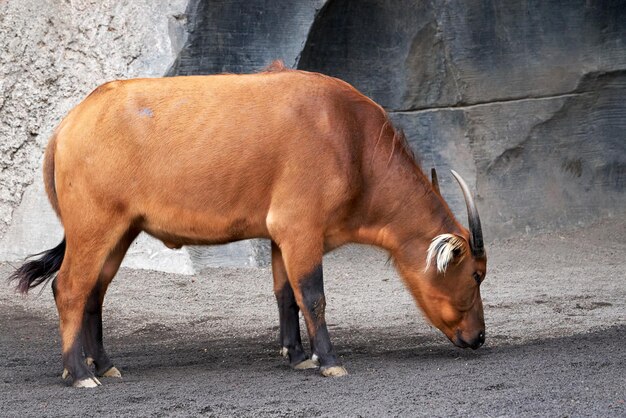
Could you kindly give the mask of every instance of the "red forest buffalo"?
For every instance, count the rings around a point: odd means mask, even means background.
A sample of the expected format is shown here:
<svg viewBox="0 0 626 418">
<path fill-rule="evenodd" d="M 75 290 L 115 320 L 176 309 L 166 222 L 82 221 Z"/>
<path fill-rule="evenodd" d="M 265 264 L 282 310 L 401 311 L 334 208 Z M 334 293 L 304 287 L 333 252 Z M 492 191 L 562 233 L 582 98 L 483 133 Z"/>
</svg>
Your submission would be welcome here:
<svg viewBox="0 0 626 418">
<path fill-rule="evenodd" d="M 217 244 L 252 238 L 271 239 L 274 288 L 279 307 L 281 345 L 293 368 L 319 367 L 323 376 L 340 376 L 346 374 L 334 351 L 326 325 L 322 269 L 323 254 L 349 242 L 375 245 L 389 251 L 405 284 L 428 319 L 457 346 L 478 348 L 485 340 L 483 310 L 479 287 L 486 273 L 486 259 L 478 213 L 466 183 L 453 171 L 463 191 L 469 214 L 469 232 L 458 223 L 440 193 L 434 177 L 432 185 L 416 163 L 401 132 L 394 129 L 384 109 L 343 81 L 316 73 L 286 69 L 276 62 L 266 72 L 247 75 L 215 75 L 115 81 L 98 87 L 63 120 L 50 141 L 45 154 L 44 176 L 47 195 L 66 232 L 62 243 L 25 264 L 12 275 L 23 293 L 57 275 L 52 286 L 59 315 L 64 369 L 77 387 L 94 387 L 100 383 L 95 376 L 121 376 L 105 352 L 102 341 L 102 304 L 106 291 L 131 243 L 142 230 L 170 246 Z M 311 343 L 310 359 L 301 344 L 298 311 L 303 313 Z M 95 375 L 87 365 L 95 365 Z"/>
</svg>

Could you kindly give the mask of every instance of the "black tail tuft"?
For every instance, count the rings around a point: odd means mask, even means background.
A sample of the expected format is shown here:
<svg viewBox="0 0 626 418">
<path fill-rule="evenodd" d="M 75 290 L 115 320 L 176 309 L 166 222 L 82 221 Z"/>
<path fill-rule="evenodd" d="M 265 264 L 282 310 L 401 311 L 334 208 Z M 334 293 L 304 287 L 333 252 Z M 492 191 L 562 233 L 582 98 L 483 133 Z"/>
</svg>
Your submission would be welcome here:
<svg viewBox="0 0 626 418">
<path fill-rule="evenodd" d="M 60 268 L 65 254 L 66 242 L 64 238 L 59 245 L 51 249 L 38 254 L 33 255 L 27 258 L 42 256 L 38 259 L 26 262 L 9 277 L 9 282 L 17 281 L 16 290 L 22 293 L 27 293 L 29 289 L 37 286 L 50 280 Z"/>
</svg>

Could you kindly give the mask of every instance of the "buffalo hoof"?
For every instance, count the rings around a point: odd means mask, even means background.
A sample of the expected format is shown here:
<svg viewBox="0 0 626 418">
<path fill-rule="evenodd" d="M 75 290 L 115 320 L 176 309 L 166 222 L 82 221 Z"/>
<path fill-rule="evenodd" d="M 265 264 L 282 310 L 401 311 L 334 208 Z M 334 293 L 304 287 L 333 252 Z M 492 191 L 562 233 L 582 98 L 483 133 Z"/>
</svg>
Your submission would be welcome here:
<svg viewBox="0 0 626 418">
<path fill-rule="evenodd" d="M 340 366 L 334 366 L 332 367 L 322 368 L 321 371 L 322 376 L 329 377 L 339 377 L 348 375 L 347 371 L 344 367 Z"/>
<path fill-rule="evenodd" d="M 73 387 L 82 388 L 93 388 L 101 385 L 101 382 L 95 377 L 88 377 L 80 380 L 75 380 L 73 383 Z M 64 381 L 71 375 L 67 369 L 64 369 L 61 377 Z"/>
<path fill-rule="evenodd" d="M 288 358 L 289 354 L 288 353 L 288 349 L 286 347 L 282 347 L 282 349 L 280 351 L 280 355 L 283 357 Z"/>
<path fill-rule="evenodd" d="M 121 378 L 122 376 L 120 371 L 114 366 L 110 367 L 109 369 L 100 375 L 103 377 L 108 377 L 117 378 Z"/>
<path fill-rule="evenodd" d="M 93 377 L 89 377 L 74 382 L 73 386 L 77 388 L 94 388 L 101 385 L 101 383 L 97 378 Z"/>
<path fill-rule="evenodd" d="M 297 370 L 312 369 L 319 367 L 319 363 L 316 361 L 312 359 L 307 359 L 295 365 L 293 368 Z"/>
</svg>

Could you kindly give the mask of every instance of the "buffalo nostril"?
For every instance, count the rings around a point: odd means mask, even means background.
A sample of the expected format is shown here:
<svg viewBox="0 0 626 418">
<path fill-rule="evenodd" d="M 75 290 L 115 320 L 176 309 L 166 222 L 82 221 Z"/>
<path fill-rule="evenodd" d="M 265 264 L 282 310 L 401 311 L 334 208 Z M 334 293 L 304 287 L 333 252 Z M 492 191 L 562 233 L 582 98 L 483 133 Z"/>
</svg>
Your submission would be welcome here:
<svg viewBox="0 0 626 418">
<path fill-rule="evenodd" d="M 457 330 L 456 335 L 456 339 L 452 340 L 455 345 L 462 348 L 466 348 L 468 347 L 473 349 L 477 349 L 482 346 L 485 341 L 485 331 L 483 330 L 477 334 L 470 340 L 465 340 L 462 338 L 462 334 L 460 330 Z"/>
<path fill-rule="evenodd" d="M 485 332 L 483 331 L 481 331 L 478 335 L 472 347 L 473 348 L 475 349 L 478 348 L 484 344 L 485 340 Z"/>
</svg>

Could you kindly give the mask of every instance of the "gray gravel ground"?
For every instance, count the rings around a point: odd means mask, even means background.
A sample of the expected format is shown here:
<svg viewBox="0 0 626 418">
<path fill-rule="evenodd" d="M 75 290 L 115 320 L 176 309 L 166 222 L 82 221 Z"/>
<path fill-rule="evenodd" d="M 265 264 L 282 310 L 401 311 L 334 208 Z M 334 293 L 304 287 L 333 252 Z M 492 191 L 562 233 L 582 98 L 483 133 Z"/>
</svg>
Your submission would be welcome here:
<svg viewBox="0 0 626 418">
<path fill-rule="evenodd" d="M 115 279 L 105 301 L 105 341 L 112 359 L 125 376 L 121 379 L 103 379 L 103 386 L 90 391 L 67 387 L 62 380 L 56 311 L 49 287 L 22 298 L 5 285 L 0 286 L 0 416 L 313 416 L 439 416 L 462 415 L 490 416 L 626 416 L 626 221 L 614 220 L 575 231 L 492 242 L 489 248 L 489 272 L 483 287 L 488 342 L 476 352 L 456 348 L 437 330 L 427 325 L 382 251 L 351 245 L 326 256 L 324 266 L 328 320 L 332 339 L 350 375 L 344 378 L 323 378 L 314 371 L 293 371 L 278 354 L 278 322 L 269 269 L 211 269 L 192 277 L 137 270 L 122 270 Z M 0 264 L 0 277 L 8 277 L 13 267 Z"/>
</svg>

